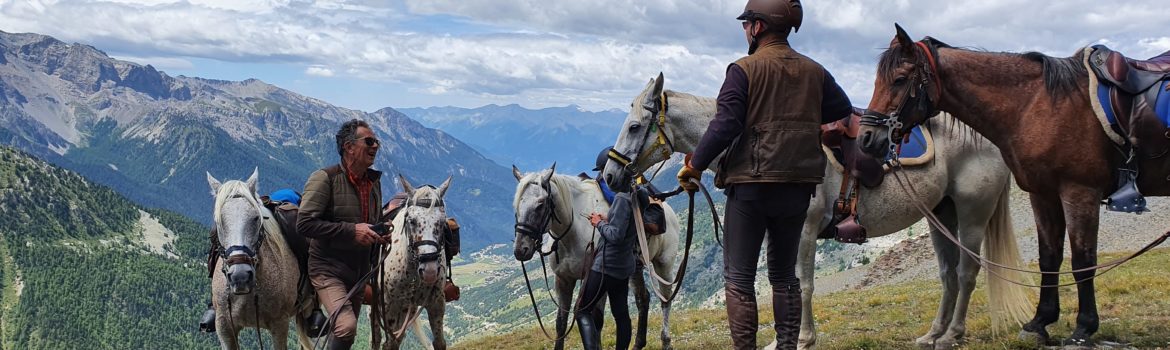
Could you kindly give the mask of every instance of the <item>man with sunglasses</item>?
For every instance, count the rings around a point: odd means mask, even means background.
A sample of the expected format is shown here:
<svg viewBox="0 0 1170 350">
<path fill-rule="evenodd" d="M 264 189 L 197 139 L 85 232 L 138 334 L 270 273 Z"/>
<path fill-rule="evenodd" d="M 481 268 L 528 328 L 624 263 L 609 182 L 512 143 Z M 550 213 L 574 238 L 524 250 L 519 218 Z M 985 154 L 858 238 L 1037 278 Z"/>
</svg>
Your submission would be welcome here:
<svg viewBox="0 0 1170 350">
<path fill-rule="evenodd" d="M 371 169 L 381 144 L 366 122 L 356 119 L 345 122 L 335 136 L 340 163 L 315 171 L 305 185 L 297 226 L 299 233 L 311 238 L 308 273 L 319 300 L 330 316 L 332 326 L 328 349 L 349 349 L 354 341 L 363 293 L 355 292 L 353 298 L 345 299 L 363 275 L 371 270 L 370 252 L 372 245 L 389 242 L 389 237 L 375 232 L 374 225 L 381 221 L 381 190 L 380 179 L 382 172 Z"/>
<path fill-rule="evenodd" d="M 717 172 L 715 182 L 726 194 L 724 269 L 725 294 L 731 337 L 735 349 L 755 349 L 758 325 L 754 283 L 759 252 L 766 235 L 768 279 L 771 285 L 778 348 L 795 349 L 800 327 L 801 311 L 801 290 L 795 270 L 798 243 L 809 202 L 825 171 L 825 157 L 820 147 L 820 124 L 835 121 L 850 115 L 852 108 L 842 89 L 820 64 L 794 50 L 788 43 L 788 34 L 801 26 L 803 10 L 799 0 L 749 0 L 739 17 L 749 46 L 748 55 L 729 66 L 717 102 L 717 113 L 693 154 L 689 155 L 678 176 L 681 185 L 692 192 L 698 187 L 689 181 L 699 179 L 717 155 L 726 152 Z"/>
</svg>

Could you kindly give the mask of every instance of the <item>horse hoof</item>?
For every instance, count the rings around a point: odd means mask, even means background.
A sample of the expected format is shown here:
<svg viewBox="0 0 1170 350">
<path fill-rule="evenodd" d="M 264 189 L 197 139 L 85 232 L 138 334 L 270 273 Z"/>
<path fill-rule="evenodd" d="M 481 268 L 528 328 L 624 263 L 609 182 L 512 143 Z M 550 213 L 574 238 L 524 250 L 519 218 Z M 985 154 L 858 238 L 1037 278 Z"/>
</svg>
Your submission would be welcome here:
<svg viewBox="0 0 1170 350">
<path fill-rule="evenodd" d="M 671 344 L 671 340 L 669 339 L 663 339 L 662 348 L 664 350 L 672 350 L 673 348 Z"/>
<path fill-rule="evenodd" d="M 1033 344 L 1035 344 L 1037 348 L 1043 347 L 1047 345 L 1048 339 L 1046 335 L 1040 333 L 1023 330 L 1019 333 L 1018 338 L 1019 340 Z"/>
<path fill-rule="evenodd" d="M 925 335 L 915 340 L 915 343 L 919 349 L 930 350 L 935 348 L 935 342 L 934 338 L 929 335 Z"/>
<path fill-rule="evenodd" d="M 955 348 L 959 345 L 959 341 L 955 339 L 948 339 L 940 338 L 934 342 L 934 345 L 932 349 L 937 350 L 947 350 Z"/>
</svg>

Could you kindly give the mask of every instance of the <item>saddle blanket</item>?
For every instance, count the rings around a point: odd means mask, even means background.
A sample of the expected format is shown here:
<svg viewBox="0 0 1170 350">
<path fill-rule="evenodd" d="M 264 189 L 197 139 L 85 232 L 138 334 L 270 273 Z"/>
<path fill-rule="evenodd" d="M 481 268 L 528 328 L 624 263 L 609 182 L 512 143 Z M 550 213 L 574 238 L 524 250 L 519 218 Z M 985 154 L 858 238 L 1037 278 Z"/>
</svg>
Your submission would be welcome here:
<svg viewBox="0 0 1170 350">
<path fill-rule="evenodd" d="M 1151 105 L 1154 109 L 1155 113 L 1161 121 L 1167 125 L 1170 125 L 1170 89 L 1170 80 L 1164 80 L 1150 88 L 1157 90 L 1156 99 Z M 1106 120 L 1112 129 L 1116 132 L 1122 133 L 1117 118 L 1115 108 L 1110 101 L 1110 93 L 1111 85 L 1098 83 L 1095 97 L 1100 104 Z"/>
</svg>

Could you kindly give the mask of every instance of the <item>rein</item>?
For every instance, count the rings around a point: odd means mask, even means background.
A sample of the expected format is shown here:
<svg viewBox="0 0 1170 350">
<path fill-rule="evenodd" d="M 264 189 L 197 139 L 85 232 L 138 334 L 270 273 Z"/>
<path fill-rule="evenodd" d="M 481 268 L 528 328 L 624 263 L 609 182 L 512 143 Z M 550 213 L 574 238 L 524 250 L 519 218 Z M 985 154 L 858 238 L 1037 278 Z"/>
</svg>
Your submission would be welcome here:
<svg viewBox="0 0 1170 350">
<path fill-rule="evenodd" d="M 664 279 L 652 268 L 647 269 L 651 275 L 662 284 L 674 287 L 669 297 L 665 297 L 659 288 L 654 288 L 656 296 L 663 302 L 669 304 L 673 302 L 681 289 L 689 259 L 693 234 L 695 205 L 693 192 L 688 192 L 689 206 L 687 224 L 687 233 L 684 254 L 682 262 L 677 270 L 672 282 Z M 644 229 L 640 204 L 635 199 L 633 202 L 635 223 L 639 245 L 644 266 L 652 266 L 649 254 L 647 237 Z M 723 245 L 718 234 L 720 226 L 713 201 L 707 189 L 697 180 L 691 179 L 692 184 L 697 184 L 707 200 L 711 210 L 714 233 L 721 248 Z M 682 186 L 674 191 L 670 192 L 668 197 L 681 192 Z"/>
<path fill-rule="evenodd" d="M 545 338 L 554 342 L 566 339 L 571 333 L 572 328 L 575 326 L 576 321 L 575 317 L 570 320 L 566 330 L 563 334 L 558 333 L 555 337 L 548 332 L 546 327 L 543 323 L 542 317 L 535 300 L 534 292 L 532 290 L 530 279 L 524 262 L 520 262 L 526 284 L 532 307 L 539 325 Z M 554 297 L 553 299 L 549 290 L 550 296 L 559 313 L 563 309 Z M 584 293 L 585 282 L 589 275 L 587 270 L 582 281 L 582 293 Z M 547 277 L 547 271 L 545 275 L 546 290 L 548 290 Z M 599 251 L 595 251 L 591 254 L 595 257 Z M 544 265 L 543 256 L 541 258 L 543 270 Z M 590 266 L 582 266 L 586 269 L 590 269 Z M 594 236 L 596 236 L 596 229 L 594 229 Z M 581 310 L 574 310 L 573 311 L 578 312 Z M 589 246 L 592 247 L 592 241 Z M 580 305 L 580 300 L 577 304 Z"/>
<path fill-rule="evenodd" d="M 989 273 L 1004 281 L 1014 284 L 1027 287 L 1061 287 L 1074 285 L 1096 278 L 1129 261 L 1145 253 L 1166 241 L 1170 236 L 1170 230 L 1141 249 L 1125 257 L 1105 263 L 1083 268 L 1066 271 L 1051 271 L 1053 272 L 1024 269 L 1008 266 L 991 261 L 962 245 L 957 237 L 919 200 L 910 200 L 929 223 L 934 226 L 947 238 L 973 259 Z M 1081 279 L 1077 279 L 1072 282 L 1052 285 L 1036 285 L 1017 281 L 1004 277 L 988 267 L 993 266 L 1013 271 L 1045 275 L 1061 275 L 1085 272 L 1094 272 L 1093 276 Z M 891 172 L 903 190 L 914 198 L 921 198 L 911 182 L 907 179 L 903 179 L 901 172 L 901 163 L 894 159 Z M 1096 273 L 1098 269 L 1104 270 Z"/>
</svg>

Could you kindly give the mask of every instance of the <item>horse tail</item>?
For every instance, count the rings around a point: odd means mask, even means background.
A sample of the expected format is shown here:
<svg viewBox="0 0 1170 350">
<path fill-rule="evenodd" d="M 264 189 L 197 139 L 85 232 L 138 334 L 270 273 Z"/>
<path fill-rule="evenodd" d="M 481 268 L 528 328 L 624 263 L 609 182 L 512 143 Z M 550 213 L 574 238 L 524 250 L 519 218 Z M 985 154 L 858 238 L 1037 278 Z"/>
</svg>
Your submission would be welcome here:
<svg viewBox="0 0 1170 350">
<path fill-rule="evenodd" d="M 1019 284 L 1031 284 L 1031 276 L 1021 272 L 1003 268 L 988 264 L 986 268 L 988 299 L 988 304 L 991 317 L 993 333 L 997 333 L 1013 324 L 1019 326 L 1028 321 L 1033 304 L 1033 288 L 1023 286 Z M 984 251 L 988 260 L 1003 265 L 1021 269 L 1023 265 L 1013 228 L 1009 203 L 1011 186 L 1010 180 L 1004 187 L 998 200 L 997 205 L 987 226 Z"/>
<path fill-rule="evenodd" d="M 434 350 L 432 343 L 428 341 L 429 338 L 422 327 L 421 322 L 418 322 L 417 317 L 414 321 L 410 321 L 413 323 L 412 329 L 415 336 L 416 340 L 418 340 L 424 349 L 429 350 Z"/>
</svg>

